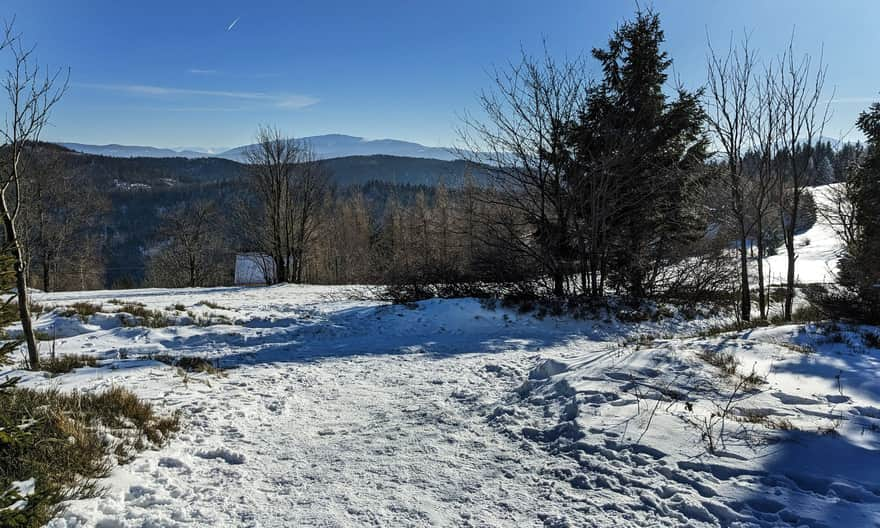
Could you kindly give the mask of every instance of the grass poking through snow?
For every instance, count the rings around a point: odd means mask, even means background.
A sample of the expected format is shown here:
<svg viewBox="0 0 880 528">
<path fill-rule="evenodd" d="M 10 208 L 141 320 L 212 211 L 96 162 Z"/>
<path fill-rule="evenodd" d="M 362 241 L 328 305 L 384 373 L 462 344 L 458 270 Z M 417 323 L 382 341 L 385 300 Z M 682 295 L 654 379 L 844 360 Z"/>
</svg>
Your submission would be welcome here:
<svg viewBox="0 0 880 528">
<path fill-rule="evenodd" d="M 68 317 L 78 316 L 83 322 L 87 322 L 90 317 L 102 311 L 103 307 L 101 304 L 85 302 L 76 302 L 65 309 L 62 313 L 63 316 Z"/>
<path fill-rule="evenodd" d="M 0 384 L 0 526 L 42 526 L 60 511 L 62 501 L 99 495 L 101 491 L 95 480 L 106 476 L 115 463 L 129 462 L 137 451 L 163 445 L 171 435 L 179 429 L 179 415 L 161 416 L 150 405 L 123 387 L 114 387 L 99 393 L 61 392 L 57 390 L 38 390 L 15 387 L 14 380 Z M 27 502 L 23 508 L 13 510 L 6 508 L 22 498 L 12 488 L 12 483 L 35 479 L 35 493 L 23 498 Z"/>
<path fill-rule="evenodd" d="M 63 354 L 52 357 L 43 357 L 40 361 L 40 370 L 56 375 L 67 373 L 79 368 L 88 367 L 93 367 L 97 365 L 97 359 L 91 356 L 76 354 Z"/>
<path fill-rule="evenodd" d="M 129 303 L 120 306 L 119 311 L 129 315 L 130 317 L 123 315 L 122 323 L 126 326 L 143 326 L 151 328 L 161 328 L 169 326 L 169 320 L 168 316 L 165 312 L 158 310 L 153 310 L 146 308 L 142 303 Z"/>
</svg>

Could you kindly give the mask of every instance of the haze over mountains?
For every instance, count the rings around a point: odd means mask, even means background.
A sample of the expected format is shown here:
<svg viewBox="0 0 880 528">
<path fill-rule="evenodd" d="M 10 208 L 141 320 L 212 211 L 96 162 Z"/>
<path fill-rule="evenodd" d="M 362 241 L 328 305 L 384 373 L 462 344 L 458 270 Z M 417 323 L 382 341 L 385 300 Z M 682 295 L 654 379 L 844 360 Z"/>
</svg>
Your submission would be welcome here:
<svg viewBox="0 0 880 528">
<path fill-rule="evenodd" d="M 365 138 L 340 134 L 331 134 L 297 138 L 309 144 L 319 159 L 327 159 L 354 156 L 365 156 L 382 155 L 402 157 L 423 158 L 451 161 L 459 158 L 450 149 L 425 146 L 417 143 L 392 139 L 369 140 Z M 217 153 L 192 149 L 178 150 L 145 146 L 133 146 L 113 144 L 105 145 L 95 145 L 67 142 L 58 144 L 79 152 L 114 157 L 139 157 L 166 158 L 170 157 L 189 158 L 217 157 L 237 161 L 244 161 L 244 154 L 249 145 L 244 145 Z"/>
</svg>

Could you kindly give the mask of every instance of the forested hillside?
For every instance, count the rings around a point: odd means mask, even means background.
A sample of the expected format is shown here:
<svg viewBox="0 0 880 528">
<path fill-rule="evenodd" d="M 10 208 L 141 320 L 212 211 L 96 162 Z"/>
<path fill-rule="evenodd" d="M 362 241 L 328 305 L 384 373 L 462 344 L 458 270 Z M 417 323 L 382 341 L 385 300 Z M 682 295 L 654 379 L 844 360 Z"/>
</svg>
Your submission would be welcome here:
<svg viewBox="0 0 880 528">
<path fill-rule="evenodd" d="M 200 202 L 215 202 L 225 220 L 216 227 L 230 247 L 220 264 L 228 269 L 227 283 L 231 279 L 233 252 L 238 245 L 243 244 L 233 213 L 236 205 L 248 191 L 245 181 L 248 175 L 246 164 L 221 158 L 124 158 L 78 153 L 57 145 L 43 144 L 40 148 L 42 158 L 52 160 L 39 163 L 51 173 L 63 175 L 62 181 L 74 182 L 82 196 L 96 194 L 102 197 L 101 205 L 92 204 L 97 216 L 106 220 L 101 227 L 81 225 L 77 229 L 81 236 L 70 244 L 70 248 L 90 246 L 88 265 L 64 266 L 57 262 L 49 265 L 49 274 L 42 274 L 42 258 L 34 256 L 35 269 L 39 269 L 37 287 L 48 281 L 48 289 L 91 287 L 118 287 L 144 284 L 148 256 L 163 240 L 158 230 L 164 213 Z M 362 193 L 369 205 L 370 217 L 378 222 L 384 215 L 386 205 L 392 196 L 401 206 L 414 203 L 419 192 L 431 198 L 435 186 L 441 183 L 451 187 L 460 186 L 469 170 L 467 162 L 376 155 L 322 160 L 318 163 L 328 174 L 334 198 L 343 199 L 355 193 Z M 70 260 L 71 255 L 59 255 L 58 260 Z"/>
</svg>

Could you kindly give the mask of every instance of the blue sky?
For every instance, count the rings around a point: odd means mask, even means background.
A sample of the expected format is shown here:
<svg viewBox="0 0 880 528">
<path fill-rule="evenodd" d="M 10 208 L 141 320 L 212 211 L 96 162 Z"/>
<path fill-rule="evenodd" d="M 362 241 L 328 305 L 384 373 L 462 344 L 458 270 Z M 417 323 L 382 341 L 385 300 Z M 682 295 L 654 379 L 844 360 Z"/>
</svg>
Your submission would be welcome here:
<svg viewBox="0 0 880 528">
<path fill-rule="evenodd" d="M 487 70 L 517 58 L 520 48 L 537 51 L 545 37 L 553 54 L 575 56 L 605 43 L 614 26 L 632 14 L 636 2 L 587 0 L 573 1 L 333 1 L 142 1 L 4 0 L 4 13 L 15 13 L 17 30 L 36 46 L 40 63 L 71 69 L 71 85 L 43 136 L 48 140 L 182 147 L 230 147 L 250 142 L 259 123 L 275 124 L 295 137 L 339 132 L 367 137 L 404 139 L 441 147 L 453 143 L 459 114 L 475 109 L 478 92 L 492 83 Z M 676 74 L 687 87 L 698 88 L 705 79 L 706 32 L 722 48 L 733 32 L 751 31 L 753 44 L 767 57 L 779 53 L 795 27 L 797 49 L 816 54 L 824 43 L 829 88 L 836 88 L 833 119 L 825 135 L 858 139 L 851 126 L 859 112 L 880 96 L 880 73 L 875 56 L 880 47 L 880 2 L 873 0 L 743 0 L 727 2 L 700 0 L 656 0 L 652 5 L 660 12 Z"/>
</svg>

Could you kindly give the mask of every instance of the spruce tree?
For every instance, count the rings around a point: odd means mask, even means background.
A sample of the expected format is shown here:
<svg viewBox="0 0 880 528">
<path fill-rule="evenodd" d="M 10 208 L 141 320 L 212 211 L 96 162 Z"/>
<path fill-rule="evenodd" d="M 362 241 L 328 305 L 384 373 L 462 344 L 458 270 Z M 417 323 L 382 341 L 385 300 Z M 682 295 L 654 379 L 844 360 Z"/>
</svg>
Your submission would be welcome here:
<svg viewBox="0 0 880 528">
<path fill-rule="evenodd" d="M 636 297 L 644 297 L 648 292 L 653 273 L 661 262 L 670 257 L 670 250 L 698 234 L 698 223 L 689 206 L 689 198 L 697 182 L 693 176 L 706 157 L 707 142 L 703 132 L 704 113 L 699 103 L 700 92 L 690 92 L 680 87 L 675 88 L 673 98 L 665 93 L 671 59 L 661 48 L 664 38 L 658 15 L 650 10 L 637 12 L 635 20 L 626 22 L 613 33 L 606 49 L 593 49 L 593 56 L 602 63 L 602 81 L 589 91 L 587 108 L 573 134 L 580 167 L 579 179 L 593 179 L 599 171 L 612 174 L 614 193 L 614 230 L 607 252 L 609 269 L 614 271 L 615 282 Z M 590 196 L 576 197 L 579 202 L 588 203 Z M 590 185 L 575 185 L 582 190 Z"/>
<path fill-rule="evenodd" d="M 855 240 L 847 246 L 845 256 L 841 259 L 839 280 L 840 284 L 854 295 L 854 306 L 858 311 L 858 316 L 869 322 L 880 323 L 880 103 L 874 103 L 869 110 L 860 115 L 857 124 L 867 138 L 867 151 L 863 162 L 849 174 L 851 194 L 850 199 L 854 208 L 856 224 L 858 228 Z"/>
</svg>

